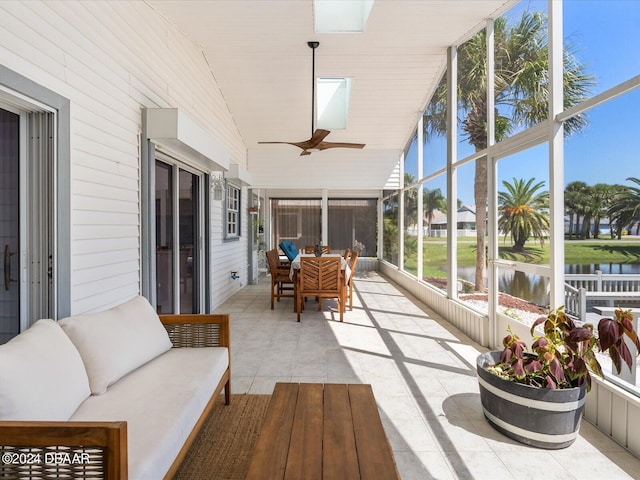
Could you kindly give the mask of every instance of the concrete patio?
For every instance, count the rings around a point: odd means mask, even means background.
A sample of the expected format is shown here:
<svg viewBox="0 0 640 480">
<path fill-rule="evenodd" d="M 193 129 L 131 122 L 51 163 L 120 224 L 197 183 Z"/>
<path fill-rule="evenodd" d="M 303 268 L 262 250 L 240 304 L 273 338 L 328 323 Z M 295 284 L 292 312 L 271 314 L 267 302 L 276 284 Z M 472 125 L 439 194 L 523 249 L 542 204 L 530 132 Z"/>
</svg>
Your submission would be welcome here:
<svg viewBox="0 0 640 480">
<path fill-rule="evenodd" d="M 619 479 L 640 478 L 640 460 L 584 420 L 578 440 L 565 450 L 547 451 L 525 446 L 510 440 L 492 428 L 483 417 L 475 373 L 475 357 L 484 349 L 411 296 L 376 272 L 361 272 L 356 275 L 353 311 L 346 310 L 344 323 L 339 322 L 334 302 L 324 300 L 322 313 L 317 311 L 315 302 L 308 302 L 300 323 L 296 322 L 292 299 L 283 299 L 270 311 L 269 279 L 262 276 L 258 285 L 247 286 L 218 308 L 216 312 L 229 312 L 232 319 L 232 393 L 270 394 L 276 382 L 368 383 L 372 385 L 387 434 L 391 443 L 401 477 L 406 480 L 447 479 Z"/>
</svg>

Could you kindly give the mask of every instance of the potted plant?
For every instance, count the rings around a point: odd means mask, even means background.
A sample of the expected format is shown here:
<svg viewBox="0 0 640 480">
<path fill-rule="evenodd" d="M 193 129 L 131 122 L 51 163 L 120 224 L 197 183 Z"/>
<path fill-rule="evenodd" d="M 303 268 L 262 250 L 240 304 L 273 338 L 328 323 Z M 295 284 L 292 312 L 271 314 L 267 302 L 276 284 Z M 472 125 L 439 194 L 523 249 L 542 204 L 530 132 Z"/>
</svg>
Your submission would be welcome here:
<svg viewBox="0 0 640 480">
<path fill-rule="evenodd" d="M 535 336 L 529 352 L 524 342 L 509 330 L 503 341 L 504 350 L 487 352 L 477 357 L 477 368 L 481 399 L 485 416 L 494 427 L 506 435 L 523 443 L 542 448 L 563 448 L 573 443 L 578 433 L 586 394 L 591 386 L 591 372 L 604 377 L 596 352 L 608 352 L 615 370 L 619 373 L 623 362 L 630 367 L 635 360 L 627 342 L 632 342 L 640 352 L 640 341 L 632 323 L 633 318 L 630 311 L 615 310 L 615 318 L 604 318 L 599 321 L 596 333 L 592 324 L 577 325 L 560 307 L 534 322 L 531 328 L 532 337 L 537 326 L 542 325 L 543 335 Z"/>
</svg>

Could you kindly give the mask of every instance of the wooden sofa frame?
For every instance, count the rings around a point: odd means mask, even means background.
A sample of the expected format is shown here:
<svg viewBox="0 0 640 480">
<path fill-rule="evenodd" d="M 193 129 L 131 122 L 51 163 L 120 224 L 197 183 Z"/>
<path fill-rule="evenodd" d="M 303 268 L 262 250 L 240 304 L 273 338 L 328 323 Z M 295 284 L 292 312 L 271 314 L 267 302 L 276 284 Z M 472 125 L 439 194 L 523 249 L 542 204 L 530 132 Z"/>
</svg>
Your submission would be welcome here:
<svg viewBox="0 0 640 480">
<path fill-rule="evenodd" d="M 125 421 L 103 422 L 44 421 L 0 421 L 0 478 L 27 479 L 35 477 L 44 479 L 88 477 L 93 479 L 96 475 L 107 480 L 126 480 L 128 475 L 127 425 Z M 181 314 L 177 315 L 160 315 L 160 319 L 167 330 L 174 348 L 187 347 L 228 347 L 230 363 L 230 334 L 228 314 Z M 230 364 L 212 394 L 211 398 L 164 478 L 169 479 L 174 476 L 223 388 L 225 392 L 225 404 L 230 404 Z M 54 468 L 44 463 L 44 458 L 57 459 Z"/>
</svg>

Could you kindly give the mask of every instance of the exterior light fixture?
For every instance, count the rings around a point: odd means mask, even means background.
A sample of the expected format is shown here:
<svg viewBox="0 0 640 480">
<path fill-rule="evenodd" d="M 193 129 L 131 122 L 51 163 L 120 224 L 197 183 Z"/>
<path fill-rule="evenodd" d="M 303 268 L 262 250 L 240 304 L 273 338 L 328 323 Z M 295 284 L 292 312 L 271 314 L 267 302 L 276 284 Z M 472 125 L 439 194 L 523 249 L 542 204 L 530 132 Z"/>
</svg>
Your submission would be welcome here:
<svg viewBox="0 0 640 480">
<path fill-rule="evenodd" d="M 216 201 L 222 201 L 224 197 L 224 181 L 221 175 L 218 175 L 218 172 L 211 172 L 211 185 L 212 199 Z"/>
</svg>

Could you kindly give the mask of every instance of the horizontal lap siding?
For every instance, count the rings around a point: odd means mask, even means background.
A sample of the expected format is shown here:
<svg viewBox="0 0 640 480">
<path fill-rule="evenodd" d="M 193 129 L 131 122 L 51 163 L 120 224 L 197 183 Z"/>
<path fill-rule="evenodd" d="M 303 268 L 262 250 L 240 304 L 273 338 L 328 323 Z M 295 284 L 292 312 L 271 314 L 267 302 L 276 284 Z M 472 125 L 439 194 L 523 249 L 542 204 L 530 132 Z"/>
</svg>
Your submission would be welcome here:
<svg viewBox="0 0 640 480">
<path fill-rule="evenodd" d="M 69 99 L 71 120 L 71 310 L 73 314 L 104 309 L 123 301 L 140 292 L 140 154 L 141 108 L 178 107 L 214 136 L 225 148 L 233 160 L 244 165 L 246 155 L 244 145 L 200 49 L 145 3 L 124 2 L 0 2 L 0 57 L 6 67 Z M 222 219 L 221 202 L 214 202 L 211 214 L 212 264 L 211 299 L 214 306 L 246 282 L 246 237 L 248 216 L 243 216 L 243 241 L 222 243 Z M 241 278 L 235 281 L 230 280 L 230 270 L 240 270 Z"/>
<path fill-rule="evenodd" d="M 223 207 L 223 202 L 213 202 L 211 222 L 212 226 L 211 243 L 212 252 L 211 259 L 211 277 L 213 281 L 210 299 L 211 304 L 214 308 L 222 303 L 241 288 L 248 284 L 248 243 L 249 225 L 252 220 L 251 215 L 242 215 L 241 224 L 241 235 L 239 240 L 224 240 L 224 225 L 222 220 L 224 216 Z M 241 212 L 247 212 L 248 206 L 248 188 L 243 188 L 241 194 Z M 231 271 L 238 271 L 239 279 L 231 279 Z"/>
</svg>

